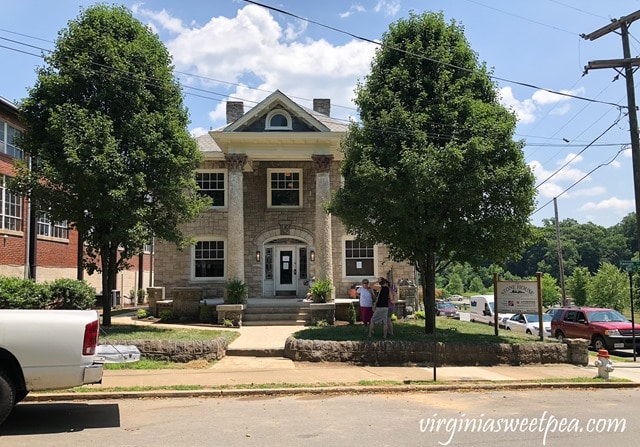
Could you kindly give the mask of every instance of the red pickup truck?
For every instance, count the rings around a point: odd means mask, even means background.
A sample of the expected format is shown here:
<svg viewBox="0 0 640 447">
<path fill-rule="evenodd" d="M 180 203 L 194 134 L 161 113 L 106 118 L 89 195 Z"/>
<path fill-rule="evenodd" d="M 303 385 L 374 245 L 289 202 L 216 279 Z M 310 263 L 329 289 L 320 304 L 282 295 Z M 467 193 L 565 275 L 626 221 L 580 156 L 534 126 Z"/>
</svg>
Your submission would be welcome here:
<svg viewBox="0 0 640 447">
<path fill-rule="evenodd" d="M 567 338 L 580 338 L 587 339 L 595 350 L 605 349 L 610 350 L 633 348 L 633 325 L 628 319 L 616 310 L 605 308 L 583 307 L 565 307 L 556 311 L 551 322 L 551 333 L 560 340 Z M 640 353 L 640 325 L 635 324 L 636 352 Z"/>
</svg>

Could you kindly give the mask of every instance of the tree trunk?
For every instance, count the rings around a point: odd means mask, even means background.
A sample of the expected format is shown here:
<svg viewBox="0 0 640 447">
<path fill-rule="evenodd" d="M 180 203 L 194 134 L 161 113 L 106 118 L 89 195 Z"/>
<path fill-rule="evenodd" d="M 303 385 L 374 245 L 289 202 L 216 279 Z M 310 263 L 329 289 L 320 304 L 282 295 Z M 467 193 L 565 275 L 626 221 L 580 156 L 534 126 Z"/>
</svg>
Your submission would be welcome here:
<svg viewBox="0 0 640 447">
<path fill-rule="evenodd" d="M 423 264 L 419 266 L 423 281 L 423 300 L 425 311 L 425 334 L 434 334 L 436 329 L 435 289 L 435 253 L 428 254 L 426 265 Z"/>
<path fill-rule="evenodd" d="M 103 317 L 102 324 L 105 326 L 111 326 L 112 290 L 117 289 L 117 245 L 115 249 L 112 244 L 102 246 L 100 255 L 102 266 L 103 305 Z"/>
</svg>

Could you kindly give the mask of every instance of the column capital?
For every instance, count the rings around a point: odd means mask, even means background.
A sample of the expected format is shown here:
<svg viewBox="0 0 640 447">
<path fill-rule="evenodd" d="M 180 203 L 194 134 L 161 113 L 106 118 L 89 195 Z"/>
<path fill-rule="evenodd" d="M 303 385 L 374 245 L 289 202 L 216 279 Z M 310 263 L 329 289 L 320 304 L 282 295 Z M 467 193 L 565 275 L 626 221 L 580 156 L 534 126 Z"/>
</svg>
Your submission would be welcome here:
<svg viewBox="0 0 640 447">
<path fill-rule="evenodd" d="M 316 173 L 326 173 L 330 172 L 331 164 L 333 160 L 333 155 L 312 155 L 314 169 Z"/>
<path fill-rule="evenodd" d="M 231 171 L 242 171 L 243 168 L 248 158 L 246 154 L 226 154 L 225 157 L 228 169 Z"/>
</svg>

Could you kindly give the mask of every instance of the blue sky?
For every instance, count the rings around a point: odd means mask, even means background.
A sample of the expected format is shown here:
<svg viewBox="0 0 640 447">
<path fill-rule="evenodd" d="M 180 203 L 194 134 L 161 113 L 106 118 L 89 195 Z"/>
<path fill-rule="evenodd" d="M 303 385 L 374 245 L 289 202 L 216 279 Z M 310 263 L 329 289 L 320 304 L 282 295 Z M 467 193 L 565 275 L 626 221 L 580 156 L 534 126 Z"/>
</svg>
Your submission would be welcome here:
<svg viewBox="0 0 640 447">
<path fill-rule="evenodd" d="M 308 108 L 313 98 L 331 98 L 331 116 L 345 120 L 356 114 L 352 100 L 355 84 L 367 74 L 376 46 L 345 33 L 377 41 L 393 22 L 413 11 L 442 11 L 446 18 L 464 25 L 466 37 L 479 58 L 492 68 L 503 103 L 517 112 L 519 120 L 515 138 L 526 140 L 525 157 L 537 176 L 537 208 L 531 219 L 535 225 L 554 216 L 552 198 L 557 197 L 559 218 L 612 226 L 635 209 L 625 82 L 613 69 L 592 70 L 583 77 L 584 66 L 591 60 L 622 59 L 622 43 L 620 35 L 612 33 L 590 42 L 579 37 L 640 9 L 640 0 L 535 0 L 378 0 L 344 1 L 260 0 L 266 4 L 345 32 L 343 33 L 239 0 L 119 1 L 133 11 L 135 17 L 156 31 L 173 56 L 177 77 L 183 85 L 184 99 L 191 118 L 190 129 L 195 135 L 224 124 L 224 102 L 230 98 L 244 101 L 247 108 L 277 89 Z M 94 1 L 68 0 L 36 0 L 2 1 L 0 22 L 0 96 L 15 102 L 26 96 L 35 79 L 34 70 L 43 63 L 40 48 L 53 49 L 58 31 Z M 632 57 L 640 55 L 640 21 L 629 27 Z M 592 101 L 551 94 L 546 90 L 566 92 Z M 636 87 L 640 81 L 640 73 L 635 78 Z"/>
</svg>

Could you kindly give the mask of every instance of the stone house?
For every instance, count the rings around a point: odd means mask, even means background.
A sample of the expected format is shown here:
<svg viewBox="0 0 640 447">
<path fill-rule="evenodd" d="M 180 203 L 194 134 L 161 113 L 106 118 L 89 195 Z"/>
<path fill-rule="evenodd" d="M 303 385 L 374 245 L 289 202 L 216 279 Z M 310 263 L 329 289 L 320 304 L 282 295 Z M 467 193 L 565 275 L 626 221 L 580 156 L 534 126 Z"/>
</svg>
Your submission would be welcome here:
<svg viewBox="0 0 640 447">
<path fill-rule="evenodd" d="M 313 99 L 313 110 L 300 106 L 278 90 L 245 113 L 243 102 L 227 102 L 227 125 L 195 139 L 205 159 L 195 174 L 200 191 L 212 197 L 213 206 L 182 230 L 195 241 L 195 245 L 179 250 L 174 245 L 160 242 L 156 244 L 155 286 L 165 287 L 166 298 L 170 299 L 174 288 L 199 287 L 204 298 L 222 298 L 226 280 L 239 279 L 248 285 L 249 298 L 304 297 L 307 291 L 309 278 L 330 278 L 334 284 L 336 297 L 347 297 L 351 286 L 364 278 L 373 279 L 379 276 L 414 279 L 413 266 L 390 261 L 385 246 L 371 246 L 356 240 L 354 236 L 348 234 L 339 220 L 325 212 L 325 205 L 341 182 L 340 165 L 343 156 L 339 147 L 348 125 L 330 117 L 330 99 Z"/>
</svg>

